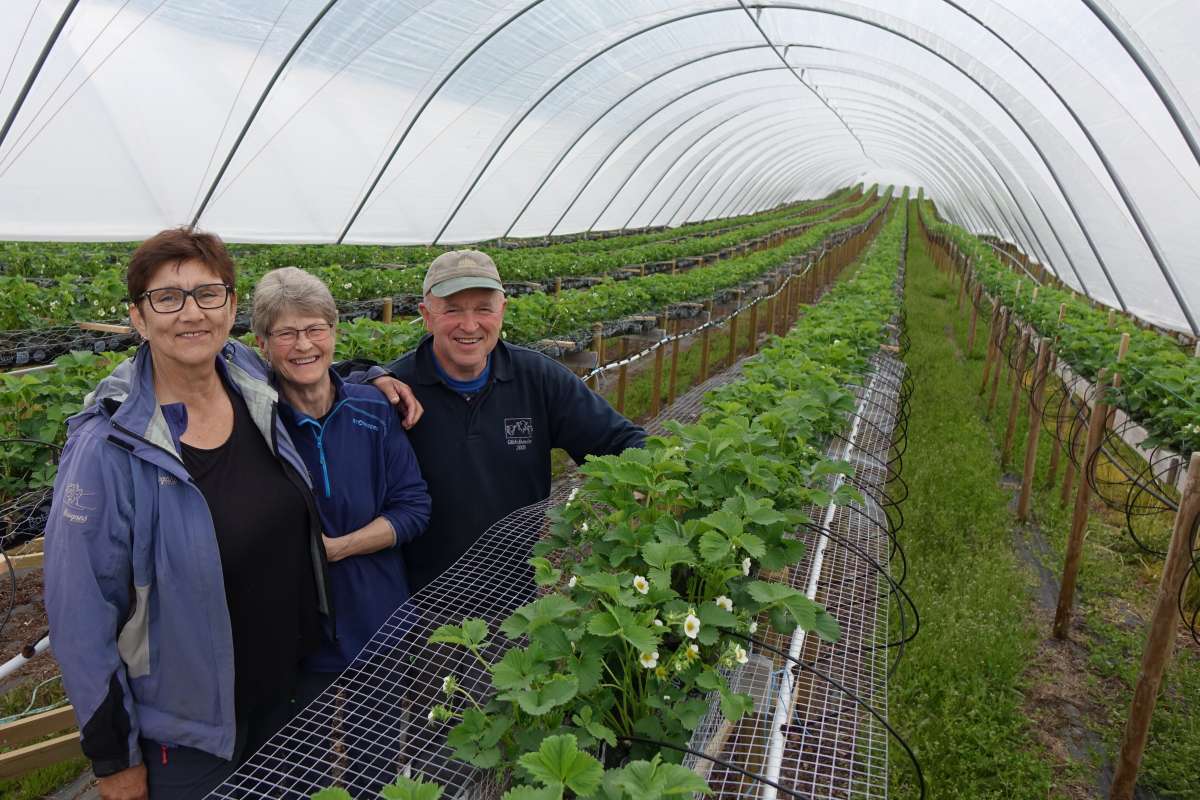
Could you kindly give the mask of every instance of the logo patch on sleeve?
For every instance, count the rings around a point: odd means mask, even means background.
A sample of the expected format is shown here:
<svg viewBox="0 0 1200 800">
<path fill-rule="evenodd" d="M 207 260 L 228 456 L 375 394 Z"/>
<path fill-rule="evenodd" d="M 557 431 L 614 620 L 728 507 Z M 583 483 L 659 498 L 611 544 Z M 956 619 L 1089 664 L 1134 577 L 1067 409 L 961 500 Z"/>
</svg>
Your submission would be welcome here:
<svg viewBox="0 0 1200 800">
<path fill-rule="evenodd" d="M 505 418 L 504 424 L 506 443 L 518 450 L 524 450 L 532 441 L 534 430 L 531 418 Z"/>
<path fill-rule="evenodd" d="M 86 524 L 88 520 L 88 515 L 82 512 L 94 511 L 95 507 L 87 498 L 92 497 L 95 493 L 84 489 L 77 483 L 68 483 L 63 489 L 63 517 L 70 522 L 77 524 Z"/>
</svg>

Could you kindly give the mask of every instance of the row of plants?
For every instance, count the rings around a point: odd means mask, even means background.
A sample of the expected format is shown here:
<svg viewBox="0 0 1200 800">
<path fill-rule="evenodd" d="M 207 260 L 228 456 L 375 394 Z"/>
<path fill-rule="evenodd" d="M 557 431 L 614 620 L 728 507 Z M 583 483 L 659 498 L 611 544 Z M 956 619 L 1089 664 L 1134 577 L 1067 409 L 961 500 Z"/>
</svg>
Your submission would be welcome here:
<svg viewBox="0 0 1200 800">
<path fill-rule="evenodd" d="M 930 203 L 922 203 L 922 219 L 929 232 L 947 238 L 971 260 L 975 278 L 987 292 L 1037 331 L 1040 336 L 1053 338 L 1059 359 L 1069 364 L 1076 373 L 1094 381 L 1102 368 L 1110 375 L 1119 369 L 1122 375 L 1121 387 L 1110 390 L 1110 399 L 1148 431 L 1150 446 L 1162 445 L 1186 456 L 1200 447 L 1200 362 L 1170 337 L 1137 327 L 1131 320 L 1119 315 L 1111 316 L 1104 308 L 1095 308 L 1075 293 L 1049 285 L 1041 285 L 1035 300 L 1029 280 L 1011 272 L 982 240 L 955 225 L 938 220 Z M 1124 362 L 1117 368 L 1118 343 L 1125 332 L 1131 338 Z M 1067 307 L 1063 320 L 1059 321 L 1060 305 Z"/>
<path fill-rule="evenodd" d="M 721 292 L 751 281 L 818 247 L 827 238 L 839 232 L 867 223 L 887 205 L 888 194 L 850 218 L 819 223 L 802 234 L 774 248 L 675 274 L 657 274 L 620 281 L 608 280 L 585 289 L 565 290 L 558 294 L 538 293 L 512 297 L 508 301 L 505 317 L 504 335 L 510 341 L 527 344 L 548 338 L 579 336 L 591 323 L 611 321 L 639 313 L 650 313 L 672 304 L 708 299 Z M 346 356 L 385 361 L 414 346 L 425 331 L 420 325 L 388 325 L 364 319 L 344 325 Z M 400 351 L 393 349 L 399 341 Z"/>
<path fill-rule="evenodd" d="M 309 268 L 331 265 L 424 264 L 453 246 L 265 244 L 229 243 L 230 250 L 235 259 L 247 266 L 267 269 L 288 265 Z M 88 275 L 125 264 L 138 242 L 85 242 L 81 243 L 0 241 L 0 274 L 50 279 L 66 275 Z M 849 198 L 856 189 L 843 188 L 824 198 L 796 203 L 768 211 L 643 232 L 604 237 L 582 238 L 575 234 L 548 241 L 544 238 L 531 239 L 521 245 L 544 252 L 586 252 L 636 246 L 683 236 L 702 236 L 772 219 L 786 218 L 810 207 Z M 474 246 L 495 255 L 510 248 L 486 242 Z"/>
<path fill-rule="evenodd" d="M 697 256 L 740 245 L 805 220 L 807 214 L 824 212 L 828 217 L 846 211 L 848 201 L 830 207 L 823 201 L 815 201 L 800 210 L 792 209 L 783 214 L 771 213 L 719 236 L 678 239 L 635 246 L 616 246 L 620 239 L 607 239 L 608 248 L 590 253 L 555 252 L 555 248 L 497 249 L 492 253 L 503 278 L 510 281 L 543 281 L 559 276 L 602 275 L 630 265 Z M 125 293 L 124 266 L 108 264 L 86 276 L 69 272 L 50 279 L 28 279 L 19 275 L 0 275 L 0 330 L 25 330 L 86 320 L 111 320 L 124 314 Z M 411 265 L 400 268 L 350 268 L 330 260 L 329 246 L 271 245 L 249 253 L 239 252 L 238 293 L 245 301 L 263 273 L 280 265 L 298 263 L 322 279 L 340 302 L 419 294 L 427 265 L 442 249 L 423 248 L 413 251 Z M 22 243 L 2 243 L 0 247 L 14 247 Z"/>
<path fill-rule="evenodd" d="M 899 307 L 894 283 L 907 218 L 900 204 L 860 262 L 858 272 L 806 312 L 794 329 L 745 365 L 745 378 L 706 396 L 704 414 L 695 425 L 674 424 L 668 436 L 650 438 L 645 448 L 589 460 L 580 470 L 584 482 L 563 506 L 551 510 L 549 532 L 535 547 L 531 565 L 541 594 L 494 629 L 482 618 L 437 628 L 429 642 L 461 648 L 491 679 L 487 698 L 470 691 L 477 677 L 448 671 L 442 678 L 443 700 L 429 711 L 429 720 L 445 725 L 454 758 L 495 773 L 507 800 L 557 800 L 567 796 L 640 800 L 708 792 L 702 778 L 679 765 L 684 747 L 714 702 L 731 723 L 755 711 L 753 698 L 730 689 L 731 673 L 747 662 L 761 625 L 786 636 L 798 627 L 833 642 L 840 636 L 837 621 L 819 604 L 777 578 L 802 560 L 805 546 L 791 534 L 810 520 L 805 508 L 862 499 L 845 483 L 831 493 L 831 477 L 852 468 L 825 455 L 829 436 L 844 428 L 857 403 L 847 385 L 860 379 Z M 391 798 L 438 798 L 442 787 L 403 777 L 382 795 Z M 316 796 L 329 800 L 347 796 L 331 788 Z M 494 664 L 485 654 L 505 652 Z"/>
<path fill-rule="evenodd" d="M 609 281 L 585 290 L 563 291 L 560 296 L 537 294 L 510 298 L 506 315 L 504 336 L 514 342 L 527 343 L 577 330 L 594 321 L 607 321 L 679 302 L 706 299 L 720 291 L 752 279 L 817 246 L 827 236 L 863 222 L 882 209 L 886 200 L 880 200 L 871 208 L 848 220 L 823 223 L 777 248 L 672 275 L 663 274 L 617 282 Z M 84 395 L 128 353 L 92 353 L 74 352 L 56 359 L 57 369 L 14 375 L 0 373 L 0 439 L 33 439 L 61 444 L 65 436 L 65 418 L 79 410 Z M 362 319 L 340 324 L 336 354 L 337 359 L 364 358 L 386 363 L 414 347 L 425 331 L 419 320 L 388 324 Z M 0 462 L 0 497 L 9 497 L 25 489 L 50 485 L 54 473 L 43 447 L 20 443 L 12 445 Z"/>
</svg>

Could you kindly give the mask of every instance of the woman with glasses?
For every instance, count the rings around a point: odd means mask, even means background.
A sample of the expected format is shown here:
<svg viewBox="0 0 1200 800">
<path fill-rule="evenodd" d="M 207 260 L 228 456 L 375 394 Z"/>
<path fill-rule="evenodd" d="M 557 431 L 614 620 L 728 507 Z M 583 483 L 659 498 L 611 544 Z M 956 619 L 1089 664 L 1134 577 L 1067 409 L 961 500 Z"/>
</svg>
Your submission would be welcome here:
<svg viewBox="0 0 1200 800">
<path fill-rule="evenodd" d="M 250 348 L 228 339 L 236 313 L 235 266 L 218 236 L 175 228 L 148 239 L 133 253 L 127 273 L 131 321 L 146 342 L 99 385 L 82 412 L 70 420 L 45 539 L 45 596 L 53 649 L 78 720 L 83 752 L 90 758 L 104 800 L 201 797 L 231 773 L 291 716 L 302 659 L 315 652 L 330 614 L 321 518 L 310 487 L 308 469 L 277 412 L 277 395 L 259 358 Z"/>
<path fill-rule="evenodd" d="M 311 692 L 322 688 L 347 667 L 375 632 L 409 596 L 402 546 L 424 532 L 430 514 L 430 500 L 412 449 L 398 417 L 385 396 L 375 386 L 346 384 L 331 368 L 336 341 L 337 306 L 324 282 L 299 268 L 287 267 L 265 273 L 254 290 L 251 326 L 280 395 L 280 417 L 309 471 L 321 520 L 338 638 L 325 637 L 318 651 L 305 660 Z"/>
</svg>

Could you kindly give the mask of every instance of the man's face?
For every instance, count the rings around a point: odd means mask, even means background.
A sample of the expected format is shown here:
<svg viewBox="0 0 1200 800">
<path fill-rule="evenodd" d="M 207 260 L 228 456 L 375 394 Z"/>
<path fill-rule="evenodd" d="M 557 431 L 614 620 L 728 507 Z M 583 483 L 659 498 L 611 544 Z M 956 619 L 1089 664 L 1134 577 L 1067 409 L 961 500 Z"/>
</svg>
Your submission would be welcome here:
<svg viewBox="0 0 1200 800">
<path fill-rule="evenodd" d="M 505 295 L 498 290 L 475 288 L 461 291 L 444 298 L 428 294 L 419 308 L 426 327 L 433 336 L 433 350 L 440 366 L 451 377 L 457 380 L 467 381 L 478 377 L 486 366 L 488 356 L 495 346 L 500 335 L 506 303 Z"/>
</svg>

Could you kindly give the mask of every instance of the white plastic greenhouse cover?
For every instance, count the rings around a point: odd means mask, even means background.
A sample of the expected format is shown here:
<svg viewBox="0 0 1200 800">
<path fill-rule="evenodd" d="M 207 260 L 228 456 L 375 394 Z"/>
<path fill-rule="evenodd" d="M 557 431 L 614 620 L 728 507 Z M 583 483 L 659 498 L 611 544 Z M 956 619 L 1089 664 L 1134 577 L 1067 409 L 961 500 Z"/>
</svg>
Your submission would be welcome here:
<svg viewBox="0 0 1200 800">
<path fill-rule="evenodd" d="M 137 239 L 162 228 L 194 221 L 235 241 L 380 243 L 448 242 L 681 222 L 748 212 L 862 182 L 922 187 L 957 224 L 1015 243 L 1082 293 L 1159 323 L 1196 333 L 1200 309 L 1200 130 L 1195 111 L 1200 105 L 1200 3 L 1191 0 L 872 0 L 854 3 L 633 0 L 433 0 L 5 0 L 0 9 L 0 239 Z"/>
</svg>

